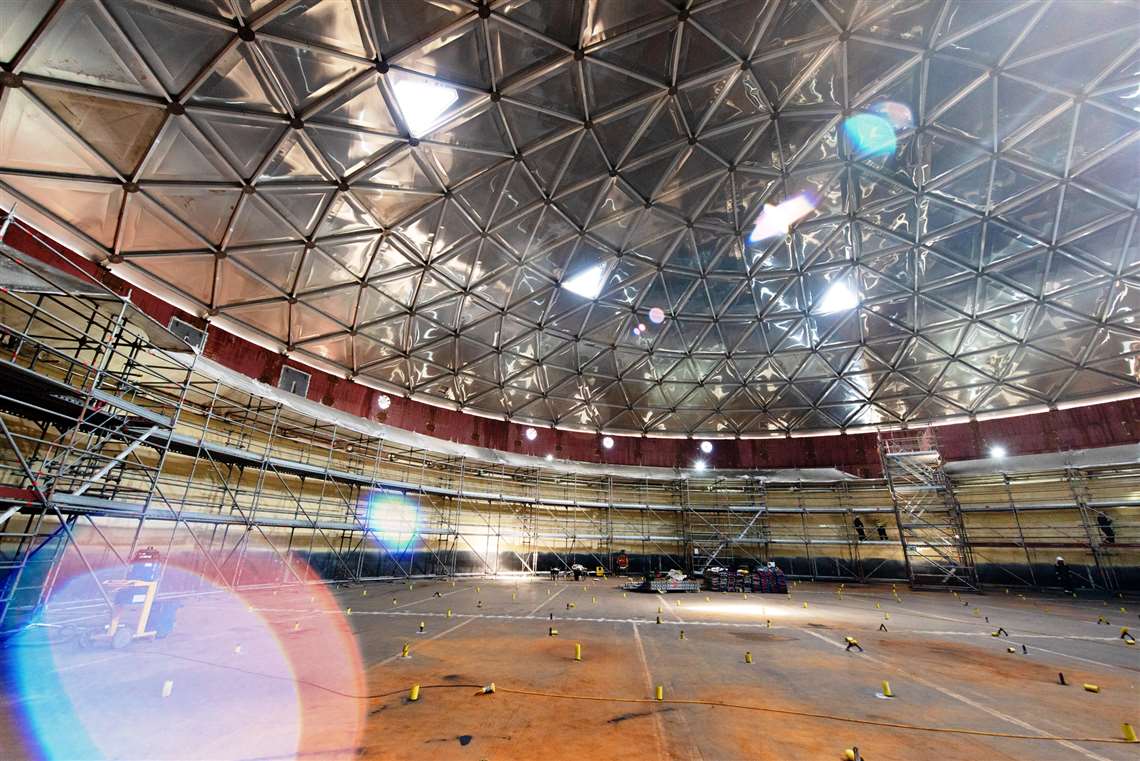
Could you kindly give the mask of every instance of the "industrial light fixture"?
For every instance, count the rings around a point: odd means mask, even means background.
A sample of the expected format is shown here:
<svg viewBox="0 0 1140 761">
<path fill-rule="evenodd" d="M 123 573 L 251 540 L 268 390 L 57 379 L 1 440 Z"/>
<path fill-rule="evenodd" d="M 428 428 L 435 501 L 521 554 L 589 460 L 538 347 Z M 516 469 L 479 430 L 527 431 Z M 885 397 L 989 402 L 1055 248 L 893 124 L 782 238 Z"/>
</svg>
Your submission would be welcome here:
<svg viewBox="0 0 1140 761">
<path fill-rule="evenodd" d="M 537 433 L 536 429 L 532 427 L 525 428 L 524 434 L 525 438 L 529 441 L 534 441 L 537 437 Z"/>
<path fill-rule="evenodd" d="M 693 469 L 697 471 L 702 471 L 706 470 L 707 466 L 706 462 L 703 460 L 698 460 L 693 463 Z"/>
<path fill-rule="evenodd" d="M 455 88 L 418 78 L 405 78 L 397 81 L 394 86 L 396 99 L 411 136 L 418 136 L 424 134 L 450 106 L 458 100 L 458 93 Z"/>
<path fill-rule="evenodd" d="M 384 411 L 388 410 L 390 408 L 392 400 L 388 395 L 382 394 L 377 398 L 377 406 L 379 410 Z"/>
<path fill-rule="evenodd" d="M 859 306 L 859 299 L 857 295 L 846 282 L 840 280 L 830 286 L 817 306 L 817 313 L 826 315 L 850 310 Z"/>
<path fill-rule="evenodd" d="M 1007 456 L 1007 449 L 1003 445 L 997 444 L 999 445 L 994 445 L 990 448 L 989 453 L 990 457 L 996 459 L 1001 459 Z"/>
<path fill-rule="evenodd" d="M 590 267 L 563 281 L 560 286 L 571 292 L 588 299 L 596 299 L 600 294 L 604 285 L 605 265 L 598 264 Z"/>
<path fill-rule="evenodd" d="M 700 451 L 705 454 L 710 454 L 713 450 L 713 444 L 709 441 L 705 440 L 700 442 L 699 447 Z"/>
<path fill-rule="evenodd" d="M 609 436 L 605 436 L 602 440 L 602 444 L 603 448 L 607 449 L 611 449 L 614 445 L 614 439 Z"/>
<path fill-rule="evenodd" d="M 554 458 L 552 454 L 548 453 L 547 452 L 544 459 L 548 462 L 552 462 Z"/>
</svg>

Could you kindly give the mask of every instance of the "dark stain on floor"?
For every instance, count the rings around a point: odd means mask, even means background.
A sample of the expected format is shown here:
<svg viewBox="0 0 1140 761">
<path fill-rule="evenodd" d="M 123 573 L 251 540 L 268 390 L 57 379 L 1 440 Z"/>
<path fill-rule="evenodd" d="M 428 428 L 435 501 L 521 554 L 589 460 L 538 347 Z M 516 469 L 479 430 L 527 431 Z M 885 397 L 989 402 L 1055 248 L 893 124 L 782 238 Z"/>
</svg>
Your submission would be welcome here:
<svg viewBox="0 0 1140 761">
<path fill-rule="evenodd" d="M 642 712 L 633 712 L 621 714 L 608 720 L 607 723 L 613 724 L 617 724 L 625 721 L 631 719 L 649 716 L 656 712 L 654 711 L 646 711 Z M 659 711 L 655 713 L 664 713 L 673 711 L 673 708 L 664 708 Z"/>
</svg>

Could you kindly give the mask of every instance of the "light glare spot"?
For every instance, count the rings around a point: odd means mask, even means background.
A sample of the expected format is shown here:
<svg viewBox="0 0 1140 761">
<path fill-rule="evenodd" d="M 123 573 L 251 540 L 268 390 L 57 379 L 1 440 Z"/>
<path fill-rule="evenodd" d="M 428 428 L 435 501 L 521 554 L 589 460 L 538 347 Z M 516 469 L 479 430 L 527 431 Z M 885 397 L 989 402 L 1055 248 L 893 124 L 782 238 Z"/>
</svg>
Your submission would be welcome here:
<svg viewBox="0 0 1140 761">
<path fill-rule="evenodd" d="M 562 287 L 578 295 L 588 299 L 596 299 L 603 289 L 605 266 L 598 264 L 580 272 L 562 283 Z"/>
<path fill-rule="evenodd" d="M 416 136 L 424 134 L 450 106 L 458 100 L 458 94 L 455 88 L 418 79 L 400 79 L 393 87 L 399 107 L 411 135 Z"/>
<path fill-rule="evenodd" d="M 826 315 L 850 310 L 859 306 L 859 298 L 849 286 L 843 281 L 837 281 L 830 286 L 817 306 L 817 313 Z"/>
</svg>

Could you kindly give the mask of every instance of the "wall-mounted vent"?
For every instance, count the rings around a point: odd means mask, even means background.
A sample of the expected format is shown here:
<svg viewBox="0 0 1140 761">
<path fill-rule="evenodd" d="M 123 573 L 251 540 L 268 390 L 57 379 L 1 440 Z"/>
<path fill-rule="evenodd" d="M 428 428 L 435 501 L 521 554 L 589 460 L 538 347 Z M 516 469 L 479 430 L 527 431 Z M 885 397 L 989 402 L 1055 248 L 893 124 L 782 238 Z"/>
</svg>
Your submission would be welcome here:
<svg viewBox="0 0 1140 761">
<path fill-rule="evenodd" d="M 171 332 L 185 342 L 194 349 L 199 350 L 204 346 L 206 336 L 206 332 L 197 328 L 175 316 L 171 318 L 168 328 Z"/>
<path fill-rule="evenodd" d="M 306 396 L 311 376 L 309 374 L 289 366 L 283 366 L 278 384 L 279 388 L 291 393 L 301 396 Z"/>
</svg>

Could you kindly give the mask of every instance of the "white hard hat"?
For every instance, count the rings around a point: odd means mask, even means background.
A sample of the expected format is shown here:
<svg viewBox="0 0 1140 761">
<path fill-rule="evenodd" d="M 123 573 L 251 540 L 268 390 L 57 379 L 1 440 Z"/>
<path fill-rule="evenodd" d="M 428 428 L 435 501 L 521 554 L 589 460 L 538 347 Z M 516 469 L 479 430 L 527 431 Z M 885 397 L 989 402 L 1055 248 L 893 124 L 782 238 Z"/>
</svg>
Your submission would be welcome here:
<svg viewBox="0 0 1140 761">
<path fill-rule="evenodd" d="M 1057 556 L 1056 560 L 1062 562 L 1063 562 L 1063 557 L 1061 556 Z"/>
</svg>

